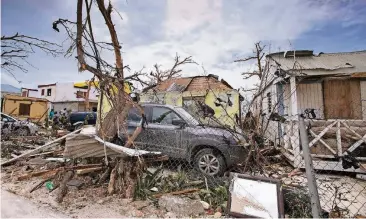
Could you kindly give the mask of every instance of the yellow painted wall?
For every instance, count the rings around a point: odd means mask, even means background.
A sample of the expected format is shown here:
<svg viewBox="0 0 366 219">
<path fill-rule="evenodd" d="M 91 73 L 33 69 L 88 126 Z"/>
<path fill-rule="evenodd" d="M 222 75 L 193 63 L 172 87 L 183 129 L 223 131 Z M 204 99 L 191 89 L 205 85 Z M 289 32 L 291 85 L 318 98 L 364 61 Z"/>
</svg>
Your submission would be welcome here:
<svg viewBox="0 0 366 219">
<path fill-rule="evenodd" d="M 40 118 L 40 122 L 44 121 L 48 115 L 48 103 L 45 101 L 41 101 L 36 98 L 30 98 L 12 95 L 6 95 L 4 98 L 3 109 L 3 113 L 8 114 L 21 120 L 32 119 L 30 120 L 37 122 Z M 30 114 L 29 116 L 19 115 L 19 107 L 20 103 L 29 104 L 31 104 L 30 109 Z"/>
<path fill-rule="evenodd" d="M 183 98 L 198 97 L 200 96 L 205 97 L 205 103 L 212 108 L 215 112 L 215 117 L 222 123 L 228 125 L 232 127 L 235 125 L 235 113 L 240 117 L 240 112 L 239 93 L 234 90 L 229 91 L 214 91 L 204 92 L 206 91 L 193 92 L 187 91 L 182 93 L 172 92 L 161 92 L 153 94 L 154 93 L 147 93 L 141 94 L 140 99 L 141 102 L 150 102 L 170 105 L 179 106 L 183 106 Z M 217 97 L 227 102 L 228 97 L 227 93 L 230 95 L 230 100 L 232 103 L 232 107 L 225 104 L 223 106 L 216 106 L 215 103 Z"/>
<path fill-rule="evenodd" d="M 97 109 L 98 113 L 97 119 L 97 123 L 96 125 L 98 129 L 98 127 L 100 118 L 104 119 L 107 114 L 110 110 L 111 108 L 111 104 L 107 97 L 104 94 L 104 97 L 101 93 L 98 98 L 98 105 Z M 128 94 L 130 94 L 132 91 L 132 89 L 130 85 L 126 81 L 124 88 L 125 92 Z M 117 89 L 114 87 L 113 87 L 115 92 L 117 92 Z M 99 112 L 100 106 L 101 106 L 101 112 Z M 101 101 L 102 99 L 102 103 Z M 100 105 L 101 103 L 102 105 Z"/>
</svg>

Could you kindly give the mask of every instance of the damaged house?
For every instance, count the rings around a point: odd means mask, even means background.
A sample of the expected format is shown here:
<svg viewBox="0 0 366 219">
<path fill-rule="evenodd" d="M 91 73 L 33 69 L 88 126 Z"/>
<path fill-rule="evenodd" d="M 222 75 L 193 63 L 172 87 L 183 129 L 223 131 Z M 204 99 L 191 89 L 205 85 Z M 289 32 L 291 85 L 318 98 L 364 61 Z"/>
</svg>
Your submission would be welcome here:
<svg viewBox="0 0 366 219">
<path fill-rule="evenodd" d="M 47 99 L 41 98 L 29 97 L 25 97 L 17 95 L 12 95 L 8 94 L 4 95 L 2 103 L 2 112 L 11 116 L 13 116 L 22 120 L 26 120 L 28 119 L 34 122 L 44 122 L 48 115 L 49 103 Z"/>
<path fill-rule="evenodd" d="M 76 112 L 81 111 L 86 111 L 85 99 L 88 92 L 88 84 L 85 82 L 76 83 L 70 82 L 65 83 L 59 83 L 38 85 L 38 90 L 39 96 L 48 100 L 52 103 L 52 107 L 56 111 L 60 111 L 66 108 L 69 110 Z M 90 108 L 96 108 L 98 104 L 98 94 L 94 86 L 92 86 L 89 92 L 89 96 L 88 96 Z"/>
<path fill-rule="evenodd" d="M 201 76 L 174 78 L 168 79 L 158 84 L 145 88 L 140 95 L 140 102 L 145 102 L 158 103 L 176 106 L 181 106 L 188 110 L 192 114 L 198 114 L 198 103 L 204 103 L 212 109 L 215 117 L 223 124 L 233 126 L 236 124 L 240 124 L 241 118 L 241 105 L 242 97 L 237 90 L 233 89 L 224 79 L 219 80 L 218 76 L 211 74 L 207 76 Z"/>
<path fill-rule="evenodd" d="M 358 162 L 366 162 L 366 51 L 335 53 L 322 53 L 315 55 L 313 51 L 302 50 L 275 53 L 267 55 L 266 60 L 265 72 L 268 76 L 268 81 L 262 81 L 263 88 L 253 100 L 252 110 L 255 116 L 259 117 L 265 132 L 265 137 L 281 147 L 283 153 L 295 167 L 304 167 L 299 135 L 298 120 L 300 113 L 306 117 L 305 121 L 308 127 L 309 143 L 310 150 L 314 159 L 314 169 L 322 169 L 344 171 L 360 171 Z M 349 156 L 354 157 L 358 160 L 350 163 Z"/>
</svg>

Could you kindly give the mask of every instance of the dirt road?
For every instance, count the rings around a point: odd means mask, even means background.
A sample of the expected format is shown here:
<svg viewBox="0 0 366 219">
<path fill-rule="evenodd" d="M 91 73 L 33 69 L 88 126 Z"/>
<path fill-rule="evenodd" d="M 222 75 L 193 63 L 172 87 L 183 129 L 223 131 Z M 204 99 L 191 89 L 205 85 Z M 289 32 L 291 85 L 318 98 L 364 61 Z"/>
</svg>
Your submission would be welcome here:
<svg viewBox="0 0 366 219">
<path fill-rule="evenodd" d="M 68 216 L 54 210 L 47 206 L 37 204 L 25 198 L 1 189 L 1 218 L 67 218 Z"/>
</svg>

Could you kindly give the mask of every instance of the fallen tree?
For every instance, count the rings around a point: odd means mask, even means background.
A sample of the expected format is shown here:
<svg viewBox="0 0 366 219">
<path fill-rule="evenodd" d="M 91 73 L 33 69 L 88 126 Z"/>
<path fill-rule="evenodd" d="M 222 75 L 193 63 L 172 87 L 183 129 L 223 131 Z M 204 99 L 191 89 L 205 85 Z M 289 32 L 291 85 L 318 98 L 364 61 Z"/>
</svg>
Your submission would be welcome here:
<svg viewBox="0 0 366 219">
<path fill-rule="evenodd" d="M 138 103 L 134 102 L 125 88 L 127 80 L 139 81 L 142 85 L 149 85 L 149 83 L 144 81 L 141 77 L 145 77 L 145 80 L 149 80 L 149 75 L 141 71 L 136 72 L 131 75 L 126 77 L 125 70 L 130 68 L 125 64 L 122 56 L 121 47 L 112 17 L 112 14 L 115 10 L 110 0 L 106 6 L 104 0 L 77 0 L 77 18 L 76 22 L 70 21 L 66 19 L 58 19 L 53 24 L 53 29 L 59 32 L 60 25 L 65 29 L 72 44 L 66 54 L 71 56 L 75 52 L 80 72 L 87 71 L 94 75 L 91 81 L 98 80 L 98 86 L 96 86 L 100 94 L 100 99 L 98 109 L 97 135 L 104 144 L 120 139 L 120 133 L 123 132 L 124 141 L 122 141 L 124 147 L 131 148 L 134 146 L 134 142 L 144 127 L 145 121 L 144 111 Z M 118 157 L 111 161 L 105 153 L 105 160 L 107 167 L 103 179 L 109 179 L 108 192 L 110 194 L 117 193 L 126 198 L 132 198 L 137 178 L 141 175 L 146 163 L 140 156 L 136 157 Z M 106 42 L 99 42 L 94 34 L 92 22 L 95 14 L 90 13 L 98 13 L 102 17 L 109 32 L 110 40 Z M 161 79 L 165 79 L 176 76 L 180 71 L 178 66 L 188 63 L 195 63 L 190 57 L 181 60 L 177 54 L 173 67 L 169 70 L 165 71 L 156 68 L 156 75 L 165 75 L 156 81 L 161 83 Z M 137 108 L 141 116 L 142 120 L 131 136 L 127 134 L 126 118 L 131 107 Z M 111 106 L 108 112 L 102 113 L 104 102 Z M 109 58 L 108 53 L 114 57 L 113 63 L 108 62 Z M 154 77 L 153 73 L 149 74 Z"/>
</svg>

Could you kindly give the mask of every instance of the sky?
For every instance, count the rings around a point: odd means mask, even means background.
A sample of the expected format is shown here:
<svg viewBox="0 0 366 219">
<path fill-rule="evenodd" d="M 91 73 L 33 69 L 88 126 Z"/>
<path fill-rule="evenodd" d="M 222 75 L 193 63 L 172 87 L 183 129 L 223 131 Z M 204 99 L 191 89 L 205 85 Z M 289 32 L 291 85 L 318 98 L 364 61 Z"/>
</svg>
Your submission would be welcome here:
<svg viewBox="0 0 366 219">
<path fill-rule="evenodd" d="M 184 76 L 202 75 L 204 72 L 217 75 L 225 80 L 235 88 L 248 88 L 253 86 L 255 79 L 243 80 L 241 74 L 255 69 L 254 63 L 234 63 L 234 60 L 248 56 L 252 54 L 254 43 L 260 41 L 267 45 L 266 52 L 275 52 L 293 49 L 307 49 L 312 50 L 316 53 L 323 52 L 338 52 L 362 50 L 366 50 L 366 0 L 342 0 L 336 1 L 326 0 L 320 1 L 312 0 L 161 0 L 112 0 L 114 7 L 121 16 L 114 12 L 112 16 L 122 47 L 124 64 L 131 66 L 131 73 L 144 67 L 148 72 L 156 62 L 165 69 L 170 69 L 176 54 L 182 57 L 191 56 L 199 65 L 186 65 L 182 68 Z M 63 18 L 76 21 L 76 0 L 1 0 L 1 35 L 11 35 L 17 32 L 58 43 L 66 50 L 70 44 L 63 28 L 58 33 L 52 29 L 52 23 L 59 18 Z M 92 75 L 86 72 L 78 72 L 77 62 L 74 55 L 66 58 L 62 55 L 55 58 L 37 50 L 28 60 L 34 67 L 28 66 L 29 73 L 18 71 L 14 72 L 17 80 L 3 70 L 1 74 L 1 83 L 21 87 L 35 88 L 40 84 L 79 81 L 90 79 Z M 93 11 L 93 25 L 97 41 L 111 40 L 105 25 L 96 7 Z M 105 57 L 113 62 L 111 57 Z"/>
</svg>

